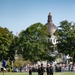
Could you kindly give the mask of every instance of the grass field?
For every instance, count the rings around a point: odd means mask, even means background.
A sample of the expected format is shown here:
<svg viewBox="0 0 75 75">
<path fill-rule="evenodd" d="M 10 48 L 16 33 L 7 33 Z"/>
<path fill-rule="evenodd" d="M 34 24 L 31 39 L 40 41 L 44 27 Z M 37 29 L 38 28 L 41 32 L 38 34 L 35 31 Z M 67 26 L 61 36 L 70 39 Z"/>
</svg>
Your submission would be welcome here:
<svg viewBox="0 0 75 75">
<path fill-rule="evenodd" d="M 55 72 L 54 75 L 75 75 L 75 72 Z M 9 72 L 5 73 L 3 74 L 5 75 L 29 75 L 28 72 L 21 73 L 19 72 L 15 73 Z M 32 75 L 39 75 L 36 73 L 32 73 Z M 2 74 L 4 73 L 0 73 L 0 75 L 4 75 Z M 47 75 L 45 72 L 44 75 Z"/>
</svg>

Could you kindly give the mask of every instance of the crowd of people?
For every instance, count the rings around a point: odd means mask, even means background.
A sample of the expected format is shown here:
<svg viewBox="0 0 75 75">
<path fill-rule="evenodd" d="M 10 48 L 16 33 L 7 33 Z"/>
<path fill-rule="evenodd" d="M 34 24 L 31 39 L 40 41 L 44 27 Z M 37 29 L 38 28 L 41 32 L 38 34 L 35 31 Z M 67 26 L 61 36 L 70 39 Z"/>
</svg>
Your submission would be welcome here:
<svg viewBox="0 0 75 75">
<path fill-rule="evenodd" d="M 75 63 L 73 64 L 63 64 L 65 63 L 62 64 L 58 63 L 54 65 L 52 64 L 47 64 L 47 67 L 44 67 L 43 64 L 37 66 L 39 67 L 34 69 L 35 68 L 31 67 L 29 69 L 29 75 L 32 75 L 32 72 L 38 72 L 38 75 L 43 75 L 45 71 L 47 74 L 48 75 L 53 75 L 53 72 L 75 72 Z"/>
<path fill-rule="evenodd" d="M 21 66 L 23 67 L 17 68 L 16 67 L 10 68 L 13 70 L 8 69 L 10 70 L 7 69 L 8 72 L 29 72 L 29 75 L 32 75 L 33 72 L 37 72 L 38 74 L 39 75 L 44 75 L 44 72 L 48 74 L 46 75 L 53 75 L 54 72 L 75 72 L 75 63 L 68 63 L 70 64 L 64 63 L 49 63 L 43 64 L 45 63 L 41 63 L 39 64 L 29 65 L 29 64 Z"/>
<path fill-rule="evenodd" d="M 43 64 L 39 65 L 38 66 L 38 70 L 37 68 L 38 75 L 44 75 L 45 69 L 47 73 L 47 75 L 53 75 L 53 68 L 52 64 L 46 66 L 48 67 L 44 68 L 43 65 Z M 29 71 L 29 75 L 32 75 L 32 68 L 30 66 Z"/>
</svg>

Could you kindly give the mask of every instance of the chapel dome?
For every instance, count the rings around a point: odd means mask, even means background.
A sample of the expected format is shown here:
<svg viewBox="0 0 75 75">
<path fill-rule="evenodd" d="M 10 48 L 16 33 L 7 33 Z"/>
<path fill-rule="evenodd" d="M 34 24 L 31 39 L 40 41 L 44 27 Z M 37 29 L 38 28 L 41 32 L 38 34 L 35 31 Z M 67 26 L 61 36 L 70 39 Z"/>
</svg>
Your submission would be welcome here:
<svg viewBox="0 0 75 75">
<path fill-rule="evenodd" d="M 52 17 L 51 13 L 49 13 L 48 18 L 48 20 L 46 24 L 47 27 L 49 32 L 50 32 L 51 35 L 53 35 L 57 29 L 57 28 L 52 22 Z"/>
</svg>

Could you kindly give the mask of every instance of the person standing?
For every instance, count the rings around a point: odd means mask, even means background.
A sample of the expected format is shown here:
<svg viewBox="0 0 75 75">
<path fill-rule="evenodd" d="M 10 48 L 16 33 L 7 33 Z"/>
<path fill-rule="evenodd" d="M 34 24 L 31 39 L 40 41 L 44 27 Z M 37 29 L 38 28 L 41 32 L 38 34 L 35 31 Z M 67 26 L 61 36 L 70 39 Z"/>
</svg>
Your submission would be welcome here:
<svg viewBox="0 0 75 75">
<path fill-rule="evenodd" d="M 42 63 L 41 66 L 41 71 L 40 75 L 43 75 L 44 73 L 44 68 Z"/>
<path fill-rule="evenodd" d="M 39 64 L 38 67 L 38 75 L 41 75 L 41 68 Z"/>
<path fill-rule="evenodd" d="M 50 66 L 50 75 L 53 75 L 53 67 L 51 63 Z"/>
<path fill-rule="evenodd" d="M 30 66 L 29 71 L 29 75 L 32 75 L 32 68 Z"/>
<path fill-rule="evenodd" d="M 46 70 L 47 71 L 47 75 L 50 75 L 50 68 L 48 64 Z"/>
</svg>

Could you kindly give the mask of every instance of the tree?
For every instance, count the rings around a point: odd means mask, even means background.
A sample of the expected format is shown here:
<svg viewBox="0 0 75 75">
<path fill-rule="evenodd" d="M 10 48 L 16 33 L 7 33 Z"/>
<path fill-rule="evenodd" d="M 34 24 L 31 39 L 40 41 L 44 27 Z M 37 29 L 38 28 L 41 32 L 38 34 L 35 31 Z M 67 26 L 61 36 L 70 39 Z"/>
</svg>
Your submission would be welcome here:
<svg viewBox="0 0 75 75">
<path fill-rule="evenodd" d="M 66 20 L 61 22 L 60 21 L 60 25 L 58 31 L 58 44 L 57 42 L 58 51 L 65 54 L 68 54 L 73 57 L 75 54 L 75 23 L 69 22 Z"/>
<path fill-rule="evenodd" d="M 6 28 L 4 28 L 0 27 L 0 60 L 4 58 L 7 59 L 9 57 L 7 57 L 10 45 L 11 45 L 12 41 L 12 33 Z"/>
<path fill-rule="evenodd" d="M 50 57 L 48 53 L 48 50 L 50 50 L 49 47 L 51 44 L 51 42 L 48 47 L 47 40 L 46 39 L 50 37 L 50 33 L 47 31 L 47 27 L 44 25 L 40 23 L 36 23 L 32 25 L 25 30 L 23 30 L 19 35 L 19 37 L 20 41 L 19 39 L 20 44 L 20 48 L 22 48 L 23 48 L 23 54 L 22 54 L 25 59 L 28 59 L 32 61 L 42 60 L 46 60 Z M 20 49 L 20 53 L 21 53 L 21 49 Z"/>
<path fill-rule="evenodd" d="M 18 54 L 19 46 L 19 38 L 18 37 L 13 35 L 12 43 L 11 44 L 9 48 L 10 49 L 8 53 L 9 53 L 8 56 L 10 60 L 10 61 L 14 60 L 15 54 L 17 50 L 17 54 Z"/>
</svg>

